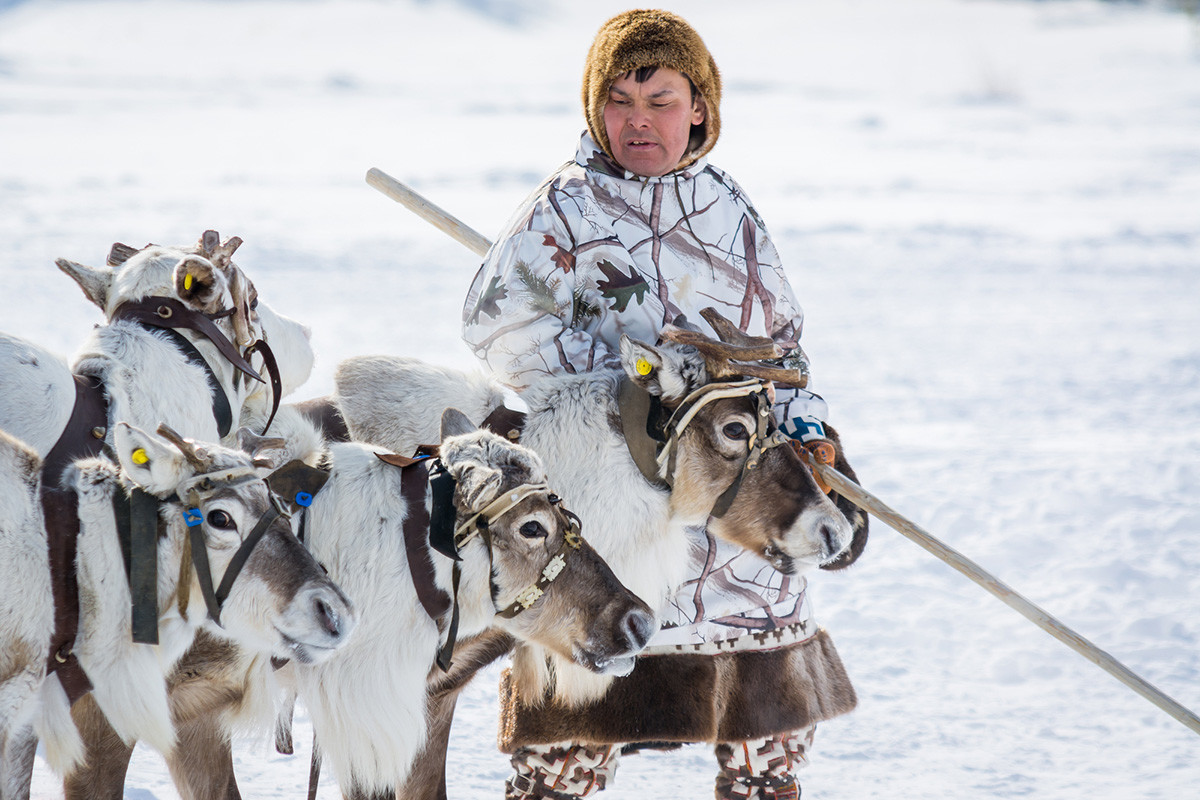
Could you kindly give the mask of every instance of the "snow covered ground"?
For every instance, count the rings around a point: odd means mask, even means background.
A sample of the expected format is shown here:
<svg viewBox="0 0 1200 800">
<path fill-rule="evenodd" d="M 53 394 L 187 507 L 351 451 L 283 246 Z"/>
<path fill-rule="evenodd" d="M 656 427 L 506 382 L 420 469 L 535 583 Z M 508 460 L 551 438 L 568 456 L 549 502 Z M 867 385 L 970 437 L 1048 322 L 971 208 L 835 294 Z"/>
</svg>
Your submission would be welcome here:
<svg viewBox="0 0 1200 800">
<path fill-rule="evenodd" d="M 768 221 L 808 315 L 804 343 L 860 478 L 872 492 L 1009 583 L 1191 709 L 1200 707 L 1200 31 L 1196 19 L 1158 4 L 1008 0 L 697 0 L 669 3 L 701 30 L 725 76 L 722 140 L 711 159 L 737 176 Z M 372 165 L 398 176 L 490 237 L 538 180 L 571 155 L 582 123 L 577 90 L 585 50 L 598 25 L 627 3 L 517 0 L 0 1 L 0 328 L 70 353 L 98 315 L 53 264 L 55 256 L 99 264 L 113 241 L 190 243 L 207 227 L 246 239 L 238 259 L 273 305 L 314 327 L 318 369 L 296 399 L 327 393 L 338 359 L 368 352 L 404 353 L 465 366 L 472 358 L 457 338 L 459 306 L 478 259 L 363 183 Z M 848 574 L 815 577 L 817 613 L 833 633 L 861 696 L 857 712 L 821 726 L 805 798 L 1200 798 L 1200 738 L 881 523 L 864 558 Z M 452 797 L 499 797 L 507 759 L 495 751 L 495 670 L 475 681 L 460 706 L 449 770 Z M 713 765 L 705 746 L 626 759 L 607 798 L 709 798 Z M 302 797 L 308 756 L 278 757 L 265 740 L 239 743 L 236 767 L 245 797 Z M 177 799 L 158 755 L 138 749 L 125 795 L 132 800 Z M 55 779 L 38 763 L 35 797 L 60 797 Z M 320 797 L 337 796 L 327 775 Z"/>
</svg>

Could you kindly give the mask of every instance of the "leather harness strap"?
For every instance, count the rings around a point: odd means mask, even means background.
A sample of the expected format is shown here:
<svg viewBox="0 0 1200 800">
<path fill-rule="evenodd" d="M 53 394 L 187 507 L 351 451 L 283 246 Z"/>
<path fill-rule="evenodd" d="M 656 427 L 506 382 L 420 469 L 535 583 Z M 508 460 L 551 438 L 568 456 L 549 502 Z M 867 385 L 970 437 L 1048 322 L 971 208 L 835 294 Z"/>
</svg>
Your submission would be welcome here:
<svg viewBox="0 0 1200 800">
<path fill-rule="evenodd" d="M 56 672 L 71 704 L 91 690 L 91 684 L 73 652 L 79 624 L 79 594 L 75 565 L 79 530 L 78 499 L 74 491 L 61 488 L 62 473 L 75 459 L 96 456 L 102 452 L 107 422 L 107 399 L 100 381 L 93 377 L 74 376 L 75 400 L 71 415 L 61 436 L 44 458 L 41 479 L 41 502 L 47 539 L 55 617 L 55 625 L 47 661 L 47 674 Z"/>
<path fill-rule="evenodd" d="M 213 343 L 230 364 L 249 377 L 259 381 L 264 380 L 238 351 L 234 345 L 209 317 L 188 307 L 177 299 L 158 296 L 122 304 L 112 315 L 111 321 L 128 320 L 152 327 L 164 329 L 186 328 L 197 332 Z"/>
<path fill-rule="evenodd" d="M 526 422 L 527 415 L 523 412 L 511 409 L 501 404 L 489 413 L 480 425 L 480 427 L 502 436 L 512 442 L 519 442 Z"/>
<path fill-rule="evenodd" d="M 119 489 L 113 493 L 113 506 L 117 532 L 120 541 L 131 598 L 132 642 L 144 644 L 158 644 L 158 581 L 157 544 L 160 520 L 158 511 L 160 503 L 158 498 L 134 486 L 128 495 Z"/>
<path fill-rule="evenodd" d="M 433 459 L 426 457 L 412 460 L 406 465 L 400 465 L 393 461 L 388 462 L 402 467 L 401 492 L 406 502 L 408 512 L 403 524 L 403 531 L 406 553 L 412 580 L 420 603 L 431 619 L 438 620 L 450 607 L 452 599 L 435 585 L 433 562 L 428 550 L 430 517 L 426 504 L 426 493 L 429 478 L 428 468 Z"/>
</svg>

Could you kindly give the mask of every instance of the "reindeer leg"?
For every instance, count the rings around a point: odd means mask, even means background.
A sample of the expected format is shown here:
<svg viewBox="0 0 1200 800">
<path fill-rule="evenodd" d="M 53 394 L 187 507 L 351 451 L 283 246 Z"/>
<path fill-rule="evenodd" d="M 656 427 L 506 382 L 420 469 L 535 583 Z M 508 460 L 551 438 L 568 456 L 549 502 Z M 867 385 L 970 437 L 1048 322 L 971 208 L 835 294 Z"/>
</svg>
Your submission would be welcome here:
<svg viewBox="0 0 1200 800">
<path fill-rule="evenodd" d="M 0 777 L 0 796 L 8 800 L 29 800 L 38 739 L 31 725 L 11 731 L 2 743 L 3 749 L 3 773 Z"/>
<path fill-rule="evenodd" d="M 64 778 L 63 785 L 65 800 L 122 800 L 124 793 L 124 780 L 134 748 L 124 742 L 111 726 L 92 696 L 88 694 L 80 698 L 71 708 L 71 714 L 86 747 L 86 762 Z"/>
<path fill-rule="evenodd" d="M 458 696 L 463 687 L 459 686 L 446 694 L 427 697 L 428 730 L 425 746 L 415 760 L 405 782 L 400 789 L 399 796 L 409 800 L 448 800 L 445 773 L 447 753 L 454 710 Z"/>
<path fill-rule="evenodd" d="M 243 701 L 245 665 L 237 648 L 229 642 L 201 632 L 172 672 L 168 681 L 172 717 L 178 735 L 177 746 L 166 758 L 171 777 L 184 800 L 241 800 L 233 768 L 230 737 L 223 723 L 225 712 L 238 706 Z"/>
<path fill-rule="evenodd" d="M 172 779 L 184 800 L 241 800 L 233 769 L 231 743 L 218 714 L 207 714 L 177 723 L 178 744 L 166 760 Z"/>
<path fill-rule="evenodd" d="M 444 674 L 434 671 L 428 680 L 426 701 L 428 722 L 427 740 L 424 747 L 415 760 L 406 781 L 400 788 L 399 796 L 408 800 L 448 800 L 445 776 L 447 752 L 457 697 L 477 672 L 512 650 L 515 641 L 511 636 L 497 629 L 489 629 L 478 635 L 464 640 L 458 644 L 450 671 Z"/>
</svg>

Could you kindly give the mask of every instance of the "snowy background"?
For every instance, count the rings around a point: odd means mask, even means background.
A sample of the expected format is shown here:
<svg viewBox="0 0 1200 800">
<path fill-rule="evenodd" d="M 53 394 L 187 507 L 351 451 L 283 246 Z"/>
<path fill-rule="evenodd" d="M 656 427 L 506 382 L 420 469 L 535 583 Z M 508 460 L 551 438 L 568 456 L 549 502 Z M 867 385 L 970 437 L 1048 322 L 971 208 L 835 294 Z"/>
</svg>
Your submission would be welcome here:
<svg viewBox="0 0 1200 800">
<path fill-rule="evenodd" d="M 724 74 L 723 137 L 711 159 L 738 177 L 768 222 L 808 315 L 804 343 L 858 474 L 872 492 L 990 570 L 1191 709 L 1200 707 L 1200 26 L 1175 3 L 1107 3 L 1096 0 L 697 0 L 670 4 L 701 31 Z M 350 355 L 384 351 L 468 367 L 472 358 L 458 339 L 459 305 L 479 259 L 364 183 L 372 165 L 395 175 L 491 238 L 527 191 L 573 153 L 582 122 L 578 88 L 584 53 L 597 27 L 626 3 L 513 0 L 0 1 L 0 328 L 70 354 L 99 315 L 53 264 L 55 256 L 101 264 L 112 242 L 192 243 L 206 227 L 246 240 L 237 258 L 273 306 L 313 326 L 318 369 L 295 400 L 328 393 L 334 364 Z M 814 579 L 817 614 L 832 632 L 860 693 L 860 709 L 819 729 L 814 764 L 803 774 L 804 798 L 1200 798 L 1200 738 L 899 535 L 874 522 L 871 544 L 856 569 Z M 508 761 L 494 749 L 496 670 L 476 680 L 461 703 L 450 760 L 452 797 L 500 797 Z M 609 799 L 711 797 L 712 756 L 703 746 L 624 760 Z M 278 757 L 264 740 L 238 744 L 237 771 L 245 797 L 303 797 L 308 756 Z M 125 797 L 177 799 L 158 755 L 138 749 Z M 39 761 L 35 797 L 60 797 L 55 779 Z M 326 775 L 320 797 L 337 796 Z M 296 742 L 309 741 L 303 714 Z"/>
</svg>

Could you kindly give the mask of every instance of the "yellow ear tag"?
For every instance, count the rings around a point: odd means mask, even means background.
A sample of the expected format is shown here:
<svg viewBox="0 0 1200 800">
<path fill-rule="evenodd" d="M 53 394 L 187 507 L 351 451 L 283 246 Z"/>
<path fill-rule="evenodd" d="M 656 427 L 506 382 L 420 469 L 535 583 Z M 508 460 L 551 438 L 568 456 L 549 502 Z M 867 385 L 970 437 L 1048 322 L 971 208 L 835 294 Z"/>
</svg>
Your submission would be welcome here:
<svg viewBox="0 0 1200 800">
<path fill-rule="evenodd" d="M 143 448 L 136 448 L 131 454 L 131 459 L 133 463 L 139 465 L 145 464 L 150 460 L 146 452 Z"/>
<path fill-rule="evenodd" d="M 185 291 L 190 291 L 192 287 L 193 281 L 193 274 L 187 273 L 184 279 L 184 287 Z"/>
<path fill-rule="evenodd" d="M 653 367 L 645 358 L 638 358 L 635 364 L 635 368 L 638 374 L 643 376 L 648 375 L 652 372 Z"/>
</svg>

